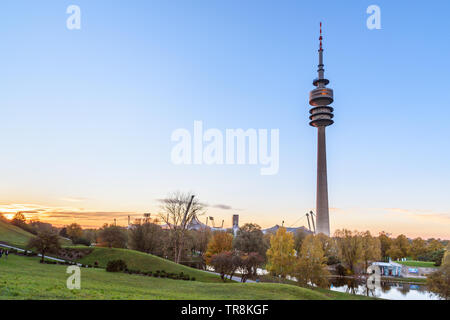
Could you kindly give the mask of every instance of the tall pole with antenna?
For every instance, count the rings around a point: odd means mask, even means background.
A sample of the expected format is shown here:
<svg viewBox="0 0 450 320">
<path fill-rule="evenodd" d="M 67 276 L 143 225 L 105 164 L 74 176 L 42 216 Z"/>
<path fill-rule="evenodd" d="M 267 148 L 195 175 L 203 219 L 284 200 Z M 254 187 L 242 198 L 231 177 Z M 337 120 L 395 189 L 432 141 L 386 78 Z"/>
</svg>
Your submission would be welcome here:
<svg viewBox="0 0 450 320">
<path fill-rule="evenodd" d="M 311 219 L 313 226 L 313 231 L 315 235 L 316 232 L 315 219 L 315 215 L 312 210 L 311 212 L 310 210 Z"/>
<path fill-rule="evenodd" d="M 309 104 L 313 107 L 310 110 L 310 125 L 314 127 L 318 128 L 317 168 L 317 184 L 316 203 L 317 225 L 317 233 L 323 233 L 328 236 L 330 235 L 328 197 L 327 176 L 326 149 L 326 145 L 325 128 L 333 124 L 333 108 L 329 106 L 334 101 L 333 90 L 326 87 L 330 81 L 324 77 L 323 47 L 322 44 L 322 23 L 320 23 L 320 35 L 319 39 L 320 43 L 318 54 L 319 52 L 318 78 L 313 81 L 313 85 L 318 87 L 310 92 Z"/>
<path fill-rule="evenodd" d="M 312 231 L 311 228 L 311 226 L 309 218 L 309 213 L 306 213 L 306 215 L 308 223 L 308 227 L 310 231 Z"/>
</svg>

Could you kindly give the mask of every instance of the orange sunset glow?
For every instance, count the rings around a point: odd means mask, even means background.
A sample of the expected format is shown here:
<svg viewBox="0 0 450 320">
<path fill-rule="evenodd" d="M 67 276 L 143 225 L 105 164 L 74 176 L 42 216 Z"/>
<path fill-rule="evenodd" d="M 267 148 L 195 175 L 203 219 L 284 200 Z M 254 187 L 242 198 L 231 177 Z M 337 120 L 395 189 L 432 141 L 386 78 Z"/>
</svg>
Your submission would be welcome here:
<svg viewBox="0 0 450 320">
<path fill-rule="evenodd" d="M 449 239 L 448 225 L 450 221 L 450 214 L 422 210 L 412 210 L 396 208 L 382 208 L 378 209 L 372 208 L 330 208 L 330 213 L 333 220 L 331 226 L 332 232 L 338 229 L 346 228 L 353 230 L 369 230 L 373 234 L 377 234 L 382 231 L 388 232 L 395 236 L 400 234 L 404 234 L 410 237 L 434 238 Z M 129 210 L 119 211 L 78 208 L 69 206 L 60 207 L 29 204 L 18 204 L 0 205 L 0 211 L 6 219 L 12 219 L 16 212 L 20 212 L 29 220 L 37 220 L 50 223 L 57 227 L 61 227 L 75 222 L 86 228 L 98 228 L 107 223 L 111 223 L 116 219 L 118 225 L 126 226 L 129 215 L 132 221 L 136 218 L 141 218 L 144 212 L 151 212 L 152 217 L 158 217 L 160 208 L 156 200 L 150 210 Z M 214 216 L 217 221 L 225 220 L 224 227 L 231 227 L 231 216 L 235 213 L 239 214 L 242 223 L 256 223 L 265 229 L 277 224 L 281 225 L 283 219 L 286 226 L 307 226 L 306 219 L 292 214 L 285 214 L 284 218 L 274 219 L 274 216 L 283 217 L 283 214 L 262 210 L 258 212 L 249 209 L 236 211 L 213 208 L 207 208 L 205 215 L 198 218 L 203 221 L 209 216 Z M 385 222 L 380 222 L 377 217 L 382 216 Z"/>
</svg>

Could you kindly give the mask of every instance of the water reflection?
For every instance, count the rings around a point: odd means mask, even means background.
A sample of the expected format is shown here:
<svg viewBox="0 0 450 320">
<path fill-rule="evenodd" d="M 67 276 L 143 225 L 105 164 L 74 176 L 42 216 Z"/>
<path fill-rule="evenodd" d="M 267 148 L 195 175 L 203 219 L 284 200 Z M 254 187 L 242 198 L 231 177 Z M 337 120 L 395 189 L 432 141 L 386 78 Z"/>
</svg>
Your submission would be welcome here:
<svg viewBox="0 0 450 320">
<path fill-rule="evenodd" d="M 439 296 L 427 290 L 426 285 L 421 285 L 387 281 L 381 281 L 381 285 L 374 288 L 369 288 L 365 280 L 349 278 L 333 278 L 329 281 L 331 285 L 330 289 L 336 291 L 373 297 L 395 300 L 442 300 Z"/>
</svg>

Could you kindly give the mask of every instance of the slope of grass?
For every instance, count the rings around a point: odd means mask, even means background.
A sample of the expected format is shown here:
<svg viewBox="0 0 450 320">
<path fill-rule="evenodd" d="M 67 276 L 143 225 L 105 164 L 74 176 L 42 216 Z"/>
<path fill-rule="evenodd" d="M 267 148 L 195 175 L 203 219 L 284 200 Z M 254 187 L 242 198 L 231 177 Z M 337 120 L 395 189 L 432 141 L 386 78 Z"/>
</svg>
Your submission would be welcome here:
<svg viewBox="0 0 450 320">
<path fill-rule="evenodd" d="M 0 241 L 14 247 L 25 248 L 29 240 L 36 235 L 28 232 L 1 219 L 0 220 Z M 60 238 L 60 244 L 63 246 L 67 246 L 72 244 L 72 241 L 64 238 Z"/>
<path fill-rule="evenodd" d="M 66 286 L 67 276 L 66 267 L 59 265 L 41 265 L 36 258 L 28 258 L 14 255 L 10 255 L 8 260 L 2 259 L 0 263 L 0 299 L 129 299 L 162 299 L 166 300 L 179 299 L 231 300 L 235 299 L 254 300 L 286 299 L 297 300 L 321 300 L 351 298 L 359 297 L 328 291 L 318 291 L 289 285 L 264 283 L 256 284 L 226 283 L 208 283 L 193 281 L 172 280 L 119 273 L 109 273 L 102 269 L 81 269 L 81 290 L 69 290 Z"/>
<path fill-rule="evenodd" d="M 129 270 L 138 270 L 145 272 L 163 270 L 169 273 L 178 273 L 182 272 L 196 278 L 197 281 L 206 282 L 222 282 L 219 276 L 200 270 L 181 265 L 159 257 L 137 251 L 127 249 L 103 248 L 98 247 L 93 250 L 93 252 L 87 255 L 78 261 L 80 263 L 93 265 L 97 261 L 100 267 L 106 268 L 108 261 L 121 259 L 125 261 Z"/>
<path fill-rule="evenodd" d="M 32 234 L 1 219 L 0 220 L 0 241 L 8 244 L 12 246 L 16 246 L 21 248 L 25 247 L 29 239 L 33 237 Z"/>
<path fill-rule="evenodd" d="M 433 268 L 437 268 L 434 264 L 434 262 L 424 261 L 419 261 L 410 260 L 406 261 L 395 261 L 395 262 L 406 266 L 415 267 L 422 267 Z"/>
</svg>

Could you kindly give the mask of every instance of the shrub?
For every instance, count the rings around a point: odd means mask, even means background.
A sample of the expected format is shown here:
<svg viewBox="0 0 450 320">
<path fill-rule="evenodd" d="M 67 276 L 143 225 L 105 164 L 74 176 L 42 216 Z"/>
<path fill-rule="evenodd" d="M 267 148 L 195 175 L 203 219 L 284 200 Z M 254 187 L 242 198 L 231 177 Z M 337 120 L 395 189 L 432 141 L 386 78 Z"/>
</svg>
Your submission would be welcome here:
<svg viewBox="0 0 450 320">
<path fill-rule="evenodd" d="M 336 271 L 337 275 L 343 277 L 347 275 L 348 271 L 342 264 L 338 264 L 336 267 Z"/>
<path fill-rule="evenodd" d="M 89 247 L 91 245 L 91 241 L 89 239 L 85 238 L 75 238 L 77 239 L 73 239 L 73 243 L 76 245 L 81 244 L 79 245 L 84 245 Z"/>
<path fill-rule="evenodd" d="M 109 272 L 118 272 L 123 271 L 127 269 L 127 265 L 126 265 L 125 261 L 118 259 L 120 260 L 112 260 L 107 263 L 106 271 Z"/>
<path fill-rule="evenodd" d="M 327 260 L 326 264 L 329 265 L 335 265 L 340 263 L 340 260 L 335 256 L 329 256 L 327 259 Z"/>
</svg>

